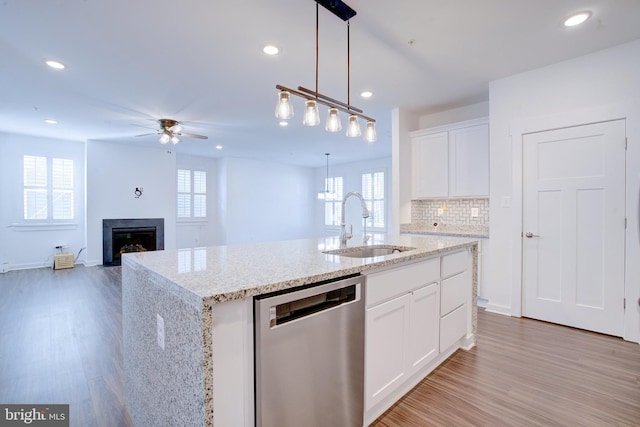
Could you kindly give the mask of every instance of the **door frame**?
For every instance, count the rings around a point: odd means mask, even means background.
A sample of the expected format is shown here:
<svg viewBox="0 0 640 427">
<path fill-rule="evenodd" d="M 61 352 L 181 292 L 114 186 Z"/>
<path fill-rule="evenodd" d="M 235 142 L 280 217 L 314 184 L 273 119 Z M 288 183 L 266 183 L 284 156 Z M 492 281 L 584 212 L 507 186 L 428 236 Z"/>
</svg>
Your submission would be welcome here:
<svg viewBox="0 0 640 427">
<path fill-rule="evenodd" d="M 511 218 L 510 245 L 513 250 L 511 269 L 511 316 L 522 317 L 523 291 L 523 209 L 523 152 L 524 136 L 528 134 L 577 126 L 617 120 L 625 120 L 627 140 L 635 143 L 628 143 L 625 160 L 626 167 L 625 180 L 626 184 L 625 193 L 626 216 L 628 224 L 625 234 L 625 266 L 624 293 L 626 301 L 626 309 L 624 315 L 624 339 L 640 343 L 640 285 L 640 268 L 629 261 L 640 256 L 640 174 L 633 174 L 633 156 L 640 156 L 640 102 L 629 102 L 600 106 L 595 108 L 575 110 L 550 115 L 516 119 L 511 122 L 509 128 L 509 136 L 511 143 L 512 177 Z M 492 204 L 499 201 L 492 199 Z"/>
</svg>

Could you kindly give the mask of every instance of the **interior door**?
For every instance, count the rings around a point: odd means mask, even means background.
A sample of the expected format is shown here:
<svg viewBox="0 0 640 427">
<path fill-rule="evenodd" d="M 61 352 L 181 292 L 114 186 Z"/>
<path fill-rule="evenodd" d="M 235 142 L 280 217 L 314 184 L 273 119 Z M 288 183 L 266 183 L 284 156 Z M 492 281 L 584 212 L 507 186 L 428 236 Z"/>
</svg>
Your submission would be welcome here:
<svg viewBox="0 0 640 427">
<path fill-rule="evenodd" d="M 622 337 L 624 325 L 625 195 L 625 121 L 619 120 L 541 132 L 525 135 L 523 141 L 523 316 Z"/>
</svg>

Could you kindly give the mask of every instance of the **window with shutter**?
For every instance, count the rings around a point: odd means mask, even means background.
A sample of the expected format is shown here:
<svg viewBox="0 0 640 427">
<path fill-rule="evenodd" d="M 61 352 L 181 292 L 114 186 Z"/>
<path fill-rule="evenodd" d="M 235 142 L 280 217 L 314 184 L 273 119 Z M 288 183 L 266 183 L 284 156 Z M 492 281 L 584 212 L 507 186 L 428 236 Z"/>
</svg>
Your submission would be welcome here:
<svg viewBox="0 0 640 427">
<path fill-rule="evenodd" d="M 367 227 L 381 230 L 386 228 L 385 211 L 385 174 L 382 170 L 376 172 L 366 173 L 362 174 L 362 194 L 365 201 L 370 212 L 370 216 L 367 220 Z"/>
<path fill-rule="evenodd" d="M 340 226 L 342 217 L 341 206 L 343 195 L 343 177 L 330 177 L 325 179 L 325 187 L 331 196 L 330 198 L 325 199 L 325 226 Z"/>
<path fill-rule="evenodd" d="M 207 214 L 206 205 L 207 205 L 206 192 L 207 191 L 206 184 L 207 177 L 205 171 L 195 171 L 184 169 L 178 169 L 177 174 L 177 214 L 178 218 L 188 219 L 199 218 L 206 218 Z"/>
<path fill-rule="evenodd" d="M 23 160 L 23 218 L 30 221 L 35 220 L 42 222 L 56 222 L 74 220 L 74 164 L 72 159 L 50 158 L 42 156 L 24 155 Z"/>
</svg>

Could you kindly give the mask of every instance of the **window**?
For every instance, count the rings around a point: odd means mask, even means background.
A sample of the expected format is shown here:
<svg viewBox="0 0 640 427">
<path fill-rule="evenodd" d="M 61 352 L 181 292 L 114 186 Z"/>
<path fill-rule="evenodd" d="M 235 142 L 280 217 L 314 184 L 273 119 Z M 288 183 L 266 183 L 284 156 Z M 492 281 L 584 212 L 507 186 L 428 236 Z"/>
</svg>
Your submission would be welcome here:
<svg viewBox="0 0 640 427">
<path fill-rule="evenodd" d="M 74 169 L 73 160 L 26 155 L 23 158 L 23 185 L 24 219 L 42 221 L 61 221 L 74 219 Z"/>
<path fill-rule="evenodd" d="M 178 169 L 177 174 L 177 214 L 178 218 L 205 218 L 207 214 L 206 211 L 206 171 L 194 171 L 183 169 Z"/>
<path fill-rule="evenodd" d="M 343 177 L 331 177 L 325 179 L 325 187 L 332 196 L 325 200 L 325 226 L 340 226 L 342 216 L 341 207 L 342 209 L 343 187 Z"/>
<path fill-rule="evenodd" d="M 385 222 L 385 172 L 373 172 L 371 173 L 366 173 L 362 175 L 362 194 L 365 201 L 370 212 L 370 216 L 367 220 L 367 226 L 376 229 L 382 229 L 386 227 Z"/>
</svg>

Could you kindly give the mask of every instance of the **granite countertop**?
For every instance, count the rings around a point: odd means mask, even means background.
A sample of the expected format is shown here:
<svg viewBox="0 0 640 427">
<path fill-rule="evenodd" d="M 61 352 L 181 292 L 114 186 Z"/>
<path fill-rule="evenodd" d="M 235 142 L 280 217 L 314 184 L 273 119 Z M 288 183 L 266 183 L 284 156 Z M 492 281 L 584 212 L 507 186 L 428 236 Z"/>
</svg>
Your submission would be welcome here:
<svg viewBox="0 0 640 427">
<path fill-rule="evenodd" d="M 340 249 L 339 238 L 333 237 L 186 249 L 131 253 L 123 254 L 123 264 L 134 269 L 143 268 L 150 272 L 150 276 L 158 276 L 176 285 L 175 292 L 191 294 L 189 299 L 215 303 L 237 299 L 243 299 L 252 296 L 363 272 L 385 266 L 430 256 L 453 249 L 460 248 L 473 244 L 474 240 L 449 239 L 445 237 L 402 235 L 374 235 L 367 245 L 380 244 L 414 247 L 418 249 L 384 256 L 363 259 L 324 254 L 324 250 Z M 361 242 L 354 238 L 348 242 L 348 247 L 361 246 Z"/>
<path fill-rule="evenodd" d="M 409 233 L 429 235 L 440 236 L 450 236 L 476 238 L 489 238 L 489 226 L 479 224 L 475 225 L 465 224 L 451 224 L 439 223 L 436 228 L 432 224 L 422 223 L 412 223 L 408 224 L 400 224 L 400 233 Z"/>
</svg>

